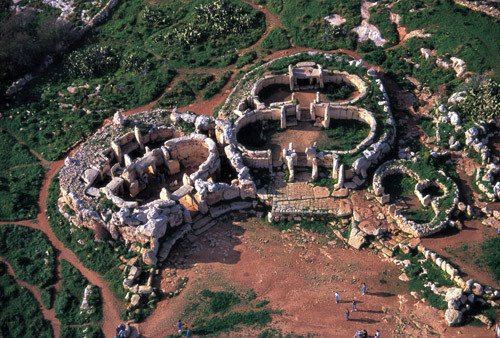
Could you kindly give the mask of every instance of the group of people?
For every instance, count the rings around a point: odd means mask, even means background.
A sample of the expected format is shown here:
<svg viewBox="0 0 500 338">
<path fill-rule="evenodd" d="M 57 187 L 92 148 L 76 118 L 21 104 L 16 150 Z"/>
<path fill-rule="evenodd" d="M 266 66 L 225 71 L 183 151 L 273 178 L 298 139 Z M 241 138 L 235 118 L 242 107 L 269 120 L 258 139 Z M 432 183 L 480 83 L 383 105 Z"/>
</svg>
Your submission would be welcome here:
<svg viewBox="0 0 500 338">
<path fill-rule="evenodd" d="M 187 337 L 192 337 L 192 335 L 190 329 L 187 327 L 184 328 L 183 325 L 182 321 L 179 319 L 176 325 L 177 330 L 179 335 L 185 334 L 184 335 Z"/>
<path fill-rule="evenodd" d="M 346 321 L 348 321 L 352 312 L 357 312 L 357 302 L 355 298 L 352 301 L 352 307 L 351 312 L 347 307 L 344 313 L 344 317 Z M 367 331 L 365 330 L 358 330 L 355 334 L 354 338 L 364 338 L 368 337 Z M 366 283 L 362 283 L 361 286 L 361 295 L 364 296 L 367 294 L 368 290 Z M 340 303 L 340 295 L 338 291 L 335 291 L 335 303 L 338 304 Z M 379 330 L 376 330 L 374 338 L 379 338 L 381 337 L 380 332 Z"/>
</svg>

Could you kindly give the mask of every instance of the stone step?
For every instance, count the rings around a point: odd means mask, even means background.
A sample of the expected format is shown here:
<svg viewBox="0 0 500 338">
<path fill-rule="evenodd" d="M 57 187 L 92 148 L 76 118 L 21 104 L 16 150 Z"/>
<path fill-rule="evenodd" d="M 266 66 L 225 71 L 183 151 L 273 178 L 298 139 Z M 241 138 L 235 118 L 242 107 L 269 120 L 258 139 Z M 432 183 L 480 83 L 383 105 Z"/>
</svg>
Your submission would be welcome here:
<svg viewBox="0 0 500 338">
<path fill-rule="evenodd" d="M 203 227 L 213 220 L 211 216 L 205 215 L 203 218 L 203 216 L 194 221 L 192 226 L 193 230 L 197 230 Z"/>
<path fill-rule="evenodd" d="M 296 126 L 297 126 L 298 123 L 296 118 L 292 117 L 288 117 L 286 123 L 287 127 Z"/>
<path fill-rule="evenodd" d="M 168 256 L 172 248 L 179 239 L 180 239 L 192 229 L 190 223 L 185 223 L 185 224 L 179 227 L 170 235 L 168 237 L 161 245 L 160 249 L 157 256 L 159 261 L 164 261 Z"/>
<path fill-rule="evenodd" d="M 194 235 L 198 236 L 198 235 L 202 234 L 210 229 L 215 225 L 217 224 L 217 220 L 213 220 L 211 221 L 201 228 L 198 229 L 194 231 Z"/>
</svg>

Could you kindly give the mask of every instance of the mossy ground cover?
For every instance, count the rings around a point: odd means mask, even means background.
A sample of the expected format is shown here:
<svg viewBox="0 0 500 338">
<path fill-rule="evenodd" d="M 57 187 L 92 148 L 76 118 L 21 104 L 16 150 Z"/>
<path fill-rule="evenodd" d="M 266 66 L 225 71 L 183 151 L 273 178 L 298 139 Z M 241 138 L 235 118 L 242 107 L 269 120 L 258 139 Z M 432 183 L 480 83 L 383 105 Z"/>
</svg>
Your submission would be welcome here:
<svg viewBox="0 0 500 338">
<path fill-rule="evenodd" d="M 410 265 L 404 269 L 404 271 L 410 280 L 408 284 L 410 291 L 416 292 L 428 301 L 431 306 L 443 310 L 447 308 L 447 304 L 445 301 L 443 296 L 436 294 L 424 285 L 431 282 L 439 286 L 445 286 L 449 287 L 454 285 L 453 281 L 438 267 L 430 261 L 426 260 L 420 253 L 415 255 L 413 254 L 404 254 L 398 251 L 397 258 L 401 260 L 410 260 Z"/>
<path fill-rule="evenodd" d="M 486 264 L 489 268 L 490 272 L 495 280 L 500 281 L 500 237 L 492 237 L 484 242 L 481 247 L 482 249 L 482 259 Z"/>
<path fill-rule="evenodd" d="M 280 17 L 281 21 L 297 45 L 302 46 L 327 50 L 339 48 L 355 49 L 357 36 L 350 30 L 360 23 L 360 2 L 353 1 L 331 0 L 314 0 L 310 1 L 298 0 L 267 0 L 266 2 L 269 9 Z M 335 12 L 345 18 L 348 21 L 340 27 L 333 27 L 323 18 L 330 15 Z"/>
<path fill-rule="evenodd" d="M 271 52 L 290 48 L 291 46 L 290 40 L 288 36 L 288 32 L 282 28 L 274 28 L 269 34 L 262 42 L 261 46 L 263 50 L 267 52 Z"/>
<path fill-rule="evenodd" d="M 44 170 L 36 158 L 29 151 L 26 146 L 19 144 L 13 137 L 3 130 L 0 129 L 0 152 L 2 155 L 2 161 L 0 161 L 0 220 L 6 221 L 10 221 L 35 218 L 38 211 L 38 194 L 44 174 Z"/>
<path fill-rule="evenodd" d="M 57 201 L 60 191 L 58 179 L 54 179 L 49 188 L 49 197 L 47 203 L 47 211 L 50 224 L 55 234 L 64 244 L 68 248 L 73 251 L 82 263 L 88 268 L 100 274 L 109 284 L 111 289 L 120 300 L 125 296 L 124 290 L 121 284 L 122 280 L 122 271 L 118 268 L 121 263 L 118 257 L 123 256 L 131 259 L 134 254 L 130 254 L 122 241 L 114 241 L 110 243 L 107 241 L 95 241 L 94 237 L 94 233 L 91 229 L 83 228 L 77 228 L 70 224 L 59 211 L 57 205 Z"/>
<path fill-rule="evenodd" d="M 17 225 L 2 225 L 0 228 L 0 256 L 4 257 L 12 267 L 18 278 L 38 288 L 42 294 L 42 298 L 46 307 L 50 308 L 53 295 L 53 291 L 52 286 L 56 279 L 56 255 L 55 250 L 44 233 L 40 231 L 26 227 Z"/>
<path fill-rule="evenodd" d="M 480 73 L 491 71 L 494 77 L 498 80 L 500 76 L 500 45 L 495 42 L 500 34 L 500 22 L 480 12 L 471 10 L 447 0 L 402 0 L 393 6 L 393 10 L 402 16 L 401 24 L 410 30 L 423 29 L 432 36 L 424 40 L 428 48 L 436 49 L 439 55 L 449 54 L 463 59 L 466 63 L 469 70 Z"/>
<path fill-rule="evenodd" d="M 103 336 L 98 328 L 102 319 L 102 302 L 99 288 L 94 286 L 88 301 L 89 305 L 89 310 L 83 310 L 79 309 L 83 301 L 84 290 L 89 283 L 81 273 L 73 266 L 68 262 L 62 259 L 61 264 L 62 284 L 57 296 L 55 304 L 56 317 L 61 321 L 66 336 L 70 336 L 70 332 L 77 337 L 82 337 L 86 336 L 84 331 L 90 330 L 93 334 L 90 336 L 95 337 Z M 81 326 L 78 328 L 72 328 L 64 326 L 74 326 L 76 325 Z"/>
<path fill-rule="evenodd" d="M 367 137 L 370 131 L 370 126 L 362 122 L 354 120 L 342 120 L 332 119 L 330 123 L 330 127 L 321 131 L 321 135 L 317 143 L 318 149 L 329 150 L 334 150 L 345 151 L 354 149 L 359 144 Z"/>
<path fill-rule="evenodd" d="M 24 337 L 28 338 L 33 337 L 49 338 L 53 336 L 52 329 L 49 322 L 43 318 L 40 307 L 32 294 L 26 289 L 19 286 L 11 276 L 7 273 L 7 269 L 5 265 L 0 262 L 0 302 L 2 305 L 0 308 L 0 336 L 5 337 Z"/>
<path fill-rule="evenodd" d="M 243 328 L 248 328 L 252 329 L 266 326 L 272 321 L 271 315 L 278 312 L 271 309 L 267 306 L 269 302 L 265 300 L 259 300 L 253 290 L 248 290 L 245 292 L 239 292 L 233 289 L 218 290 L 204 289 L 193 295 L 185 309 L 183 317 L 185 321 L 192 323 L 191 330 L 194 334 L 201 335 L 217 335 L 226 334 L 229 332 L 242 332 Z"/>
<path fill-rule="evenodd" d="M 259 39 L 265 28 L 264 16 L 247 5 L 235 0 L 201 0 L 151 3 L 140 0 L 134 0 L 119 3 L 107 21 L 93 30 L 73 50 L 59 60 L 41 76 L 28 85 L 21 93 L 7 102 L 9 106 L 2 106 L 4 117 L 0 122 L 0 126 L 16 134 L 30 146 L 47 159 L 52 160 L 59 158 L 73 145 L 90 134 L 109 116 L 117 109 L 137 107 L 150 102 L 158 97 L 176 74 L 172 69 L 183 67 L 224 67 L 235 62 L 237 58 L 236 50 L 247 47 Z M 214 91 L 223 87 L 221 82 L 207 90 L 207 97 L 214 96 Z M 197 36 L 196 41 L 189 38 L 190 32 Z"/>
</svg>

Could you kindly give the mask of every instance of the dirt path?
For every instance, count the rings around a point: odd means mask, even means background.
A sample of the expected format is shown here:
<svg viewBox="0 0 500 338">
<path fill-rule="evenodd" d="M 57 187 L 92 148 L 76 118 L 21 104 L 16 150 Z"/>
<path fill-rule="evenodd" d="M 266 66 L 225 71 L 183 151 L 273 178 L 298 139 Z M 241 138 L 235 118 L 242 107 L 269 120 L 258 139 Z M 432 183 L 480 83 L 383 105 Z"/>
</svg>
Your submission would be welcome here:
<svg viewBox="0 0 500 338">
<path fill-rule="evenodd" d="M 254 8 L 255 10 L 259 11 L 265 15 L 266 29 L 263 35 L 252 45 L 239 51 L 238 54 L 240 56 L 253 49 L 260 45 L 265 38 L 269 35 L 272 30 L 279 27 L 283 27 L 281 20 L 275 15 L 269 11 L 267 7 L 260 5 L 258 5 L 251 1 L 244 0 L 242 1 Z"/>
<path fill-rule="evenodd" d="M 0 256 L 0 262 L 5 264 L 7 266 L 7 270 L 8 274 L 12 276 L 15 279 L 16 283 L 25 288 L 34 296 L 40 307 L 42 314 L 45 319 L 49 321 L 52 327 L 55 337 L 60 337 L 60 331 L 61 325 L 60 321 L 56 317 L 55 310 L 54 308 L 50 309 L 45 308 L 42 301 L 40 290 L 36 287 L 17 278 L 15 272 L 9 262 L 4 259 Z"/>
<path fill-rule="evenodd" d="M 161 302 L 147 321 L 138 325 L 144 337 L 161 337 L 173 334 L 176 322 L 199 291 L 208 288 L 217 290 L 234 288 L 243 290 L 254 289 L 259 299 L 267 299 L 271 308 L 283 312 L 273 316 L 273 320 L 269 327 L 280 329 L 284 334 L 289 333 L 306 335 L 313 333 L 320 337 L 351 337 L 357 329 L 367 329 L 371 336 L 378 328 L 385 337 L 426 337 L 435 333 L 447 337 L 457 337 L 462 333 L 466 337 L 485 337 L 489 332 L 483 327 L 470 327 L 450 328 L 440 319 L 443 314 L 410 296 L 406 284 L 398 279 L 400 271 L 394 264 L 367 250 L 360 251 L 344 248 L 343 244 L 333 241 L 328 242 L 319 235 L 300 231 L 282 232 L 275 230 L 265 223 L 252 219 L 243 222 L 223 221 L 191 243 L 185 239 L 172 252 L 171 263 L 178 264 L 177 276 L 190 278 L 186 289 L 177 297 Z M 257 337 L 262 330 L 247 328 L 228 337 Z M 354 298 L 358 301 L 358 311 L 351 314 L 351 320 L 345 322 L 343 315 L 346 308 L 351 309 L 351 303 Z M 368 283 L 369 293 L 365 296 L 361 296 L 359 288 L 362 281 Z M 335 304 L 334 290 L 341 294 L 341 304 Z M 183 318 L 188 325 L 193 326 L 189 318 Z"/>
<path fill-rule="evenodd" d="M 101 289 L 103 312 L 103 316 L 102 329 L 106 337 L 112 337 L 117 324 L 121 322 L 120 315 L 120 311 L 123 306 L 116 298 L 110 289 L 106 281 L 104 281 L 100 275 L 84 266 L 73 252 L 65 247 L 64 245 L 57 237 L 50 226 L 47 215 L 47 202 L 49 186 L 53 178 L 59 171 L 64 164 L 64 160 L 60 160 L 52 163 L 44 179 L 40 193 L 39 200 L 39 204 L 40 212 L 34 221 L 1 222 L 0 224 L 16 224 L 40 230 L 45 233 L 53 246 L 58 251 L 57 258 L 59 267 L 61 259 L 66 260 L 78 269 L 91 284 L 95 285 Z M 49 319 L 53 327 L 59 325 L 57 321 L 53 322 L 50 316 Z M 60 285 L 56 283 L 56 288 Z"/>
</svg>

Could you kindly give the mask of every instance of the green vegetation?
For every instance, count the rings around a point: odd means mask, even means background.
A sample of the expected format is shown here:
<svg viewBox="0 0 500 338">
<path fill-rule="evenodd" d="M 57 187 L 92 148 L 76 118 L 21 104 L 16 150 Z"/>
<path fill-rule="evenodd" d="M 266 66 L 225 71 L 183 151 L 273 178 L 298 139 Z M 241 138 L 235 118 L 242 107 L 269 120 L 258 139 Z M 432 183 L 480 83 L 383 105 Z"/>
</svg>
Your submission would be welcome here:
<svg viewBox="0 0 500 338">
<path fill-rule="evenodd" d="M 422 128 L 426 134 L 430 137 L 432 137 L 436 135 L 435 125 L 434 124 L 432 119 L 428 118 L 420 118 L 419 123 Z"/>
<path fill-rule="evenodd" d="M 410 290 L 416 292 L 428 301 L 431 306 L 443 310 L 447 308 L 447 304 L 445 301 L 443 296 L 436 294 L 424 285 L 431 282 L 440 286 L 454 286 L 453 282 L 449 279 L 448 275 L 444 272 L 431 261 L 426 260 L 421 264 L 419 260 L 425 259 L 420 253 L 416 255 L 408 254 L 404 254 L 398 251 L 398 259 L 403 260 L 407 259 L 411 262 L 409 266 L 404 269 L 404 271 L 410 280 L 408 285 Z"/>
<path fill-rule="evenodd" d="M 468 70 L 481 73 L 492 70 L 496 80 L 500 79 L 500 45 L 491 41 L 496 41 L 500 33 L 500 24 L 498 20 L 494 20 L 482 13 L 459 6 L 448 0 L 401 0 L 393 6 L 393 10 L 402 16 L 401 24 L 409 30 L 423 29 L 432 36 L 425 39 L 427 48 L 436 49 L 439 55 L 447 54 L 461 58 L 466 62 Z"/>
<path fill-rule="evenodd" d="M 81 262 L 88 268 L 95 271 L 104 277 L 109 284 L 112 291 L 116 294 L 119 299 L 123 299 L 125 295 L 121 283 L 122 271 L 118 268 L 121 263 L 118 257 L 122 255 L 127 258 L 131 258 L 134 254 L 129 252 L 122 241 L 113 241 L 111 242 L 94 240 L 94 233 L 91 229 L 83 228 L 77 228 L 70 224 L 58 210 L 57 201 L 59 195 L 60 189 L 57 177 L 51 183 L 49 189 L 49 195 L 47 203 L 47 214 L 52 228 L 55 234 L 64 244 L 69 249 L 74 252 Z"/>
<path fill-rule="evenodd" d="M 490 79 L 475 78 L 475 79 L 467 84 L 466 89 L 465 100 L 464 100 L 458 104 L 459 111 L 462 118 L 474 121 L 474 122 L 487 121 L 497 118 L 500 113 L 500 85 L 494 81 Z"/>
<path fill-rule="evenodd" d="M 98 288 L 94 286 L 88 300 L 89 310 L 79 309 L 82 303 L 85 287 L 90 284 L 81 273 L 76 268 L 66 261 L 62 259 L 61 263 L 62 285 L 57 295 L 55 306 L 56 315 L 63 326 L 83 325 L 91 327 L 98 328 L 102 318 L 102 309 L 100 292 Z"/>
<path fill-rule="evenodd" d="M 173 68 L 186 67 L 224 67 L 236 61 L 237 56 L 234 51 L 247 47 L 258 40 L 265 28 L 263 14 L 236 0 L 197 0 L 176 3 L 166 2 L 152 4 L 139 0 L 133 0 L 119 3 L 108 20 L 88 34 L 75 50 L 59 60 L 45 73 L 33 81 L 19 95 L 9 100 L 9 106 L 2 106 L 4 118 L 0 120 L 0 127 L 8 129 L 11 133 L 16 134 L 33 149 L 49 160 L 59 159 L 68 148 L 95 130 L 115 109 L 141 106 L 158 98 L 175 75 Z M 205 98 L 213 96 L 225 85 L 227 77 L 208 88 Z M 178 105 L 190 101 L 190 92 L 181 91 L 183 99 Z M 165 105 L 173 104 L 174 99 L 167 94 Z"/>
<path fill-rule="evenodd" d="M 397 30 L 397 25 L 390 20 L 390 10 L 386 7 L 386 3 L 372 7 L 370 10 L 370 17 L 369 21 L 378 28 L 382 36 L 389 43 L 384 45 L 384 48 L 389 46 L 396 45 L 399 41 L 399 36 Z"/>
<path fill-rule="evenodd" d="M 43 12 L 39 13 L 35 9 L 27 8 L 20 8 L 16 10 L 9 11 L 10 4 L 9 1 L 2 0 L 0 3 L 0 46 L 2 46 L 0 54 L 0 63 L 2 66 L 0 72 L 0 98 L 5 92 L 9 85 L 19 77 L 23 76 L 42 63 L 47 51 L 58 53 L 65 49 L 75 36 L 72 25 L 61 20 L 57 20 L 58 11 L 40 2 L 38 5 Z"/>
<path fill-rule="evenodd" d="M 41 231 L 18 225 L 2 225 L 0 228 L 0 256 L 4 257 L 12 267 L 17 277 L 17 278 L 37 287 L 41 291 L 51 286 L 55 281 L 56 261 L 55 251 L 45 234 Z"/>
<path fill-rule="evenodd" d="M 0 336 L 5 337 L 34 337 L 49 338 L 53 336 L 52 329 L 49 322 L 45 320 L 42 315 L 41 310 L 36 300 L 27 289 L 20 287 L 15 281 L 7 272 L 7 268 L 4 264 L 0 263 L 0 302 L 2 305 L 0 308 Z"/>
<path fill-rule="evenodd" d="M 318 148 L 325 150 L 338 150 L 342 151 L 354 149 L 359 144 L 367 137 L 370 131 L 370 126 L 363 122 L 355 120 L 348 120 L 332 119 L 330 123 L 330 127 L 321 131 L 321 135 L 317 143 Z"/>
<path fill-rule="evenodd" d="M 246 65 L 251 63 L 257 59 L 257 53 L 254 51 L 249 51 L 239 57 L 235 65 L 237 68 L 241 68 Z"/>
<path fill-rule="evenodd" d="M 2 161 L 0 161 L 0 220 L 6 221 L 10 221 L 35 218 L 38 211 L 38 194 L 44 175 L 44 170 L 35 157 L 30 153 L 28 148 L 16 142 L 11 135 L 0 129 L 0 152 L 2 155 Z"/>
<path fill-rule="evenodd" d="M 246 147 L 251 150 L 259 150 L 268 149 L 270 146 L 270 142 L 274 134 L 281 131 L 280 122 L 275 120 L 260 120 L 249 124 L 242 127 L 236 136 L 238 141 L 239 142 Z"/>
<path fill-rule="evenodd" d="M 356 89 L 352 86 L 345 84 L 327 83 L 324 88 L 323 91 L 325 93 L 328 100 L 334 102 L 332 101 L 344 100 L 349 98 L 355 90 Z"/>
<path fill-rule="evenodd" d="M 265 50 L 269 52 L 281 50 L 290 48 L 291 46 L 288 36 L 288 34 L 286 30 L 282 28 L 274 28 L 269 34 L 261 43 L 261 47 Z"/>
<path fill-rule="evenodd" d="M 249 292 L 245 295 L 241 295 L 233 290 L 225 291 L 214 291 L 206 289 L 198 293 L 186 308 L 183 318 L 188 318 L 192 323 L 192 333 L 199 335 L 219 335 L 224 332 L 237 331 L 244 326 L 258 327 L 268 325 L 271 321 L 271 314 L 277 312 L 266 308 L 267 303 L 256 300 L 256 295 L 254 291 Z"/>
<path fill-rule="evenodd" d="M 214 76 L 212 74 L 194 73 L 186 76 L 186 81 L 189 87 L 195 92 L 197 92 L 203 89 L 207 86 L 207 84 L 214 80 Z"/>
<path fill-rule="evenodd" d="M 331 232 L 331 230 L 326 221 L 318 221 L 302 220 L 300 223 L 301 228 L 305 230 L 324 235 L 332 233 Z"/>
<path fill-rule="evenodd" d="M 484 242 L 482 245 L 482 258 L 485 262 L 489 269 L 492 275 L 495 280 L 500 281 L 500 237 L 492 237 Z"/>
<path fill-rule="evenodd" d="M 227 71 L 217 80 L 208 85 L 203 94 L 203 98 L 204 100 L 208 100 L 210 99 L 222 90 L 227 83 L 230 79 L 232 74 L 230 71 Z"/>
<path fill-rule="evenodd" d="M 298 45 L 326 50 L 339 48 L 354 49 L 356 42 L 356 35 L 350 31 L 360 22 L 360 3 L 355 1 L 329 0 L 313 0 L 309 1 L 297 0 L 267 0 L 267 4 L 270 10 L 278 15 L 292 38 Z M 348 21 L 340 27 L 333 27 L 323 18 L 330 15 L 335 12 L 345 18 Z"/>
<path fill-rule="evenodd" d="M 195 92 L 190 87 L 187 82 L 183 81 L 179 81 L 167 92 L 163 95 L 156 105 L 158 107 L 167 107 L 169 108 L 186 106 L 194 101 L 196 96 Z"/>
</svg>

